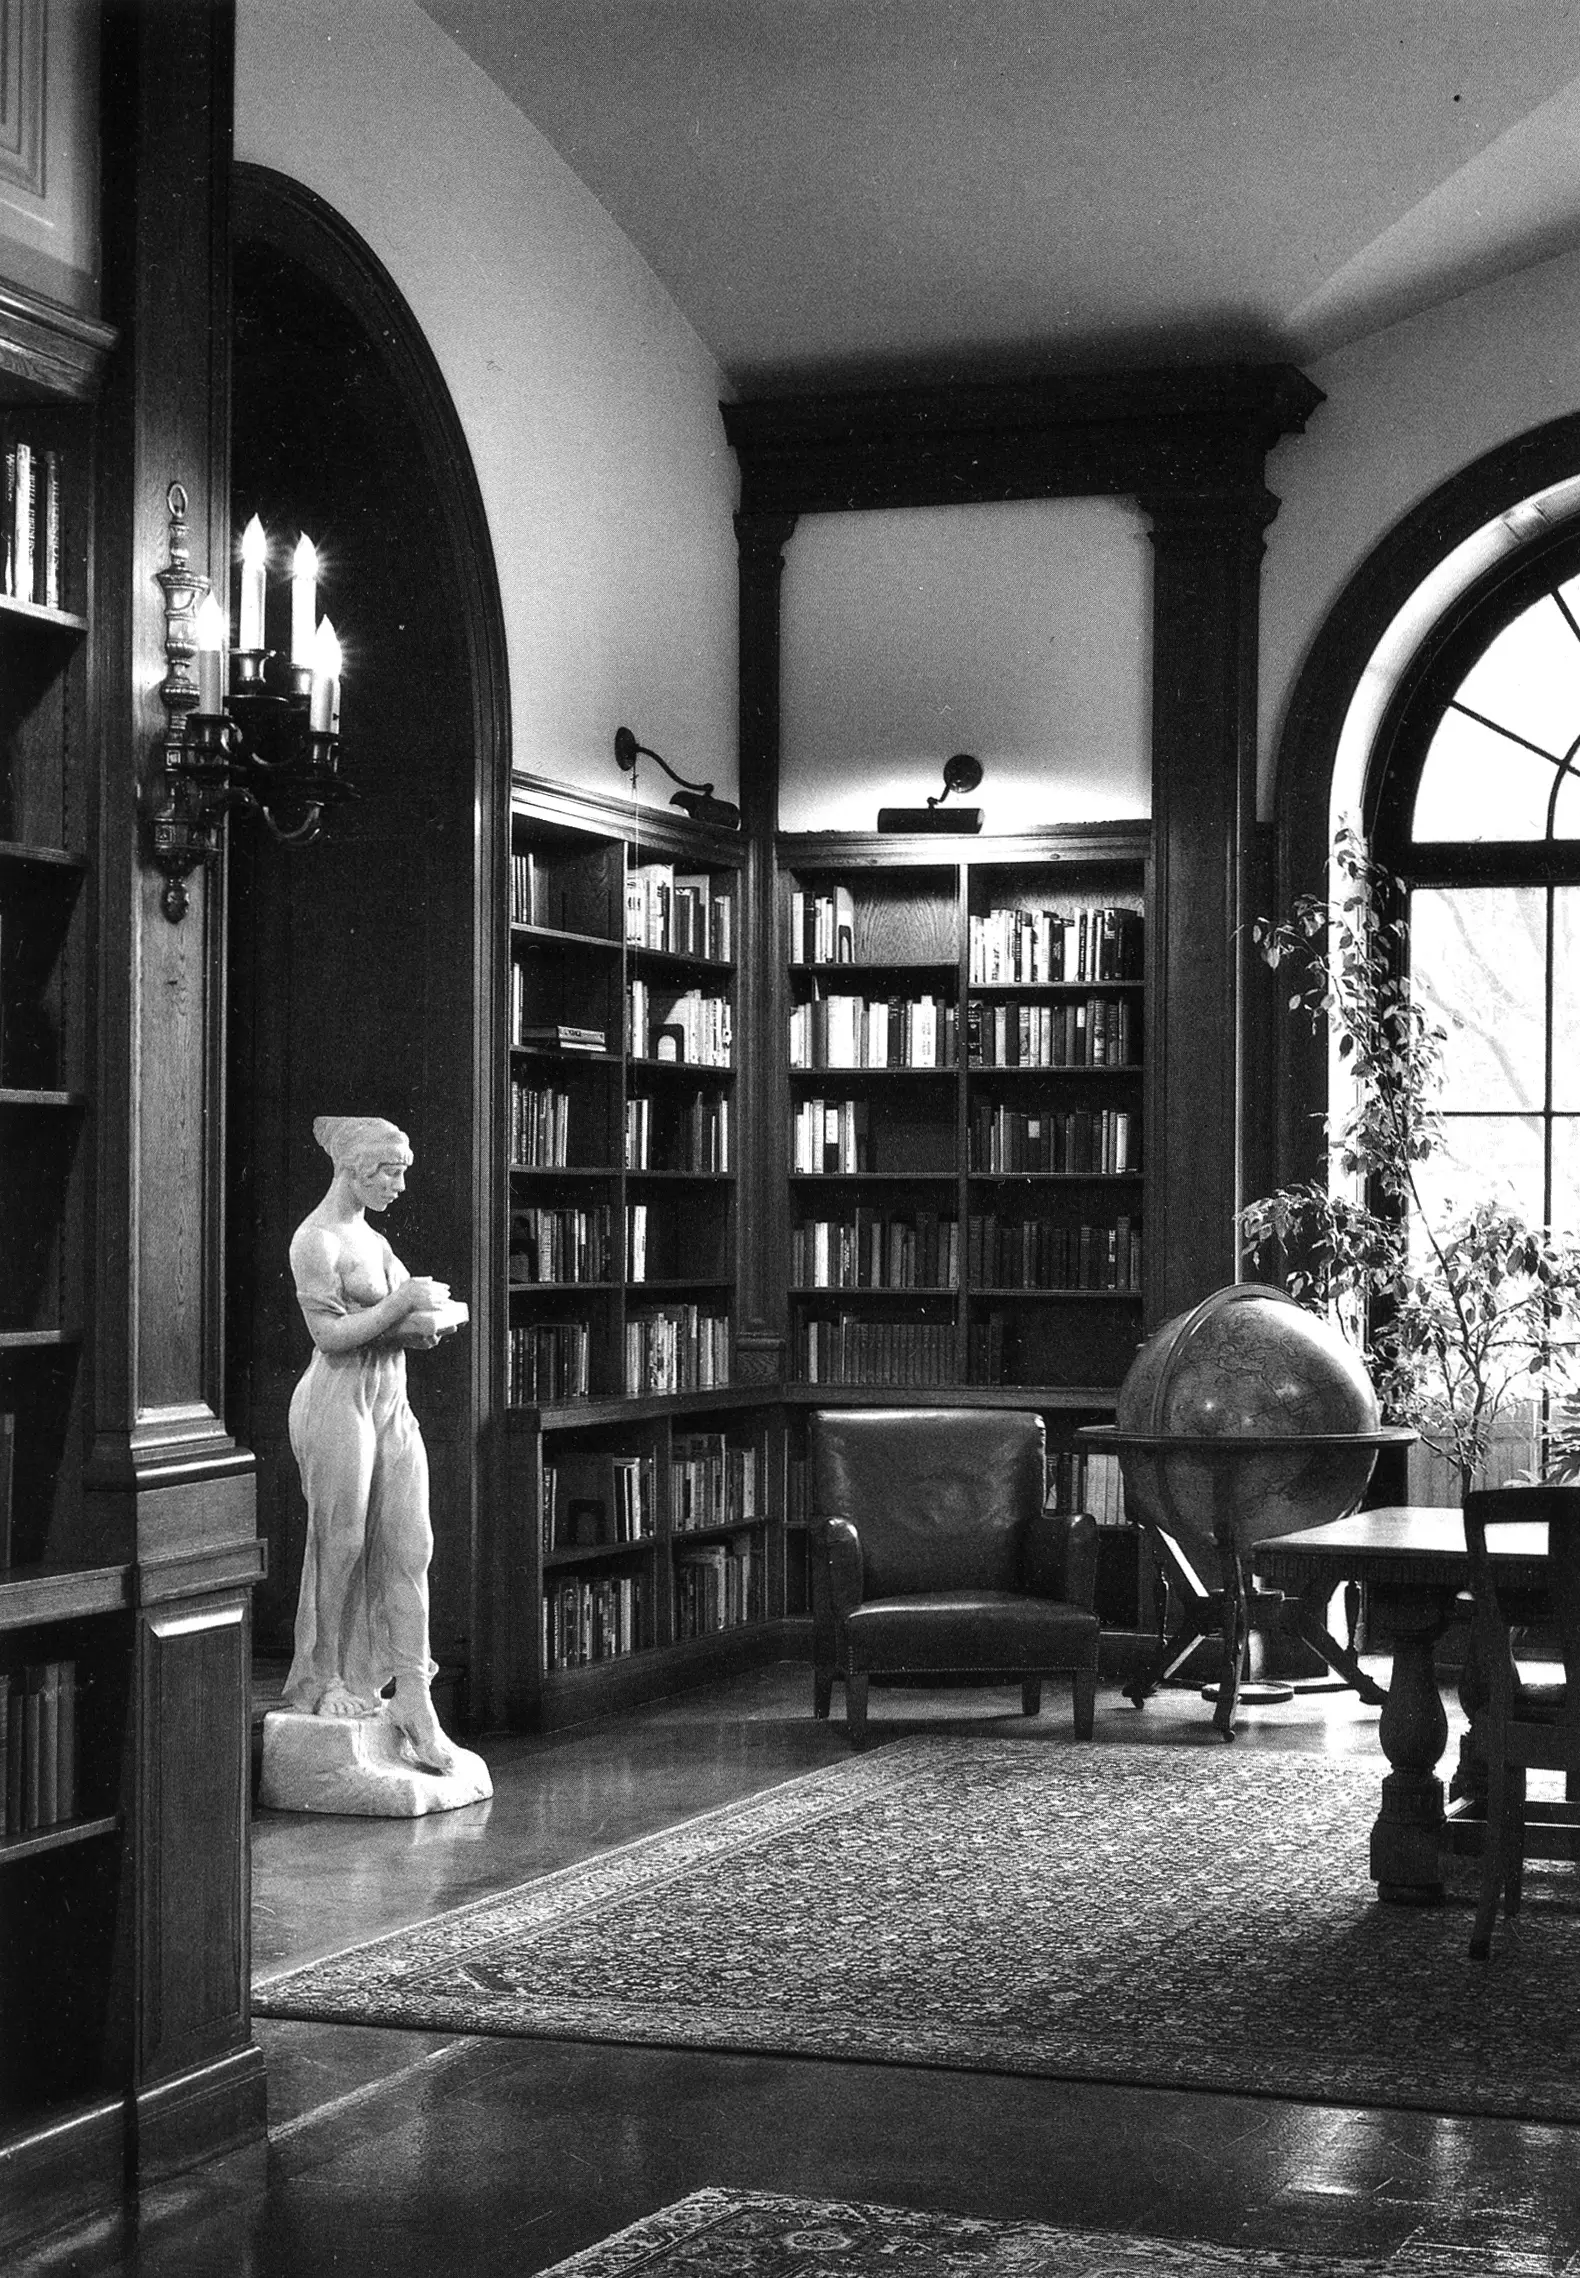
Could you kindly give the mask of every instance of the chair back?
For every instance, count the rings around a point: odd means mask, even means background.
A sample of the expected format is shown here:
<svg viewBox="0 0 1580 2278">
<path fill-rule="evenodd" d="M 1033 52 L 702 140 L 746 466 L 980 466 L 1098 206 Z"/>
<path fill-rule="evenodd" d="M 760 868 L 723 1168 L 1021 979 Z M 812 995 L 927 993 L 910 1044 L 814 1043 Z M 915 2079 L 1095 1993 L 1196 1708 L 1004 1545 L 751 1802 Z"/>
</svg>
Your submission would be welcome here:
<svg viewBox="0 0 1580 2278">
<path fill-rule="evenodd" d="M 1512 1651 L 1512 1631 L 1539 1618 L 1554 1630 L 1564 1664 L 1568 1696 L 1580 1712 L 1580 1487 L 1535 1485 L 1478 1491 L 1464 1497 L 1463 1516 L 1478 1646 L 1491 1708 L 1517 1714 L 1520 1682 Z M 1546 1558 L 1539 1598 L 1500 1579 L 1496 1554 L 1499 1531 L 1511 1526 L 1546 1525 Z"/>
<path fill-rule="evenodd" d="M 864 1594 L 872 1598 L 953 1589 L 1016 1589 L 1022 1584 L 1022 1554 L 1027 1531 L 1042 1510 L 1045 1490 L 1045 1434 L 1041 1416 L 1025 1412 L 963 1409 L 815 1411 L 809 1423 L 813 1510 L 818 1517 L 847 1517 L 857 1528 L 862 1550 Z"/>
</svg>

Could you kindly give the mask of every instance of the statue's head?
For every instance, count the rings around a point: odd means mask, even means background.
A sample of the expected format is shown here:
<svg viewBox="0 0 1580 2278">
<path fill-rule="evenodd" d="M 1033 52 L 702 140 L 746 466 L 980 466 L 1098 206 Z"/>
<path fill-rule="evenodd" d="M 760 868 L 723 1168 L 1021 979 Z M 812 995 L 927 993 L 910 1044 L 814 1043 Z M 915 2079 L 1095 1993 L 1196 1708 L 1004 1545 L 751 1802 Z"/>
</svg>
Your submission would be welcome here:
<svg viewBox="0 0 1580 2278">
<path fill-rule="evenodd" d="M 408 1136 L 385 1118 L 352 1116 L 322 1116 L 314 1119 L 314 1138 L 329 1156 L 337 1174 L 345 1174 L 362 1206 L 383 1211 L 404 1189 L 405 1173 L 414 1159 Z"/>
</svg>

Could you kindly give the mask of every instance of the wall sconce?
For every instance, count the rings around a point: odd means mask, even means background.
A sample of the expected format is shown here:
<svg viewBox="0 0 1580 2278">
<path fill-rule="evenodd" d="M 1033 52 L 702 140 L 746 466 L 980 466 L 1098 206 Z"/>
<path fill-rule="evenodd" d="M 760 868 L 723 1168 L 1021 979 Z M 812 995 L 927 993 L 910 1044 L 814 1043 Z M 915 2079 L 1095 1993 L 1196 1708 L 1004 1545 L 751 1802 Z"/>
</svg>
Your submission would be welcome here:
<svg viewBox="0 0 1580 2278">
<path fill-rule="evenodd" d="M 671 795 L 670 803 L 688 814 L 693 820 L 736 832 L 741 826 L 741 812 L 735 804 L 715 797 L 713 783 L 696 784 L 679 775 L 654 751 L 638 743 L 633 731 L 623 725 L 615 731 L 614 748 L 617 764 L 621 771 L 633 775 L 633 793 L 637 761 L 641 755 L 650 758 L 681 788 Z"/>
<path fill-rule="evenodd" d="M 167 716 L 156 779 L 146 797 L 152 863 L 166 876 L 162 905 L 167 921 L 180 922 L 190 904 L 185 881 L 198 865 L 219 859 L 225 816 L 234 809 L 256 812 L 282 844 L 305 845 L 321 834 L 326 808 L 357 794 L 338 776 L 341 651 L 331 623 L 316 621 L 316 552 L 305 536 L 297 546 L 292 579 L 292 643 L 289 663 L 263 645 L 268 542 L 255 516 L 243 537 L 239 646 L 229 651 L 227 622 L 206 578 L 191 571 L 185 486 L 173 481 L 167 491 L 169 561 L 156 575 L 165 597 L 167 675 L 159 691 Z"/>
<path fill-rule="evenodd" d="M 964 835 L 980 833 L 984 817 L 981 808 L 958 808 L 944 811 L 943 802 L 950 794 L 974 791 L 983 779 L 983 765 L 971 754 L 957 753 L 944 762 L 944 789 L 921 808 L 879 808 L 876 827 L 880 833 L 932 833 Z"/>
</svg>

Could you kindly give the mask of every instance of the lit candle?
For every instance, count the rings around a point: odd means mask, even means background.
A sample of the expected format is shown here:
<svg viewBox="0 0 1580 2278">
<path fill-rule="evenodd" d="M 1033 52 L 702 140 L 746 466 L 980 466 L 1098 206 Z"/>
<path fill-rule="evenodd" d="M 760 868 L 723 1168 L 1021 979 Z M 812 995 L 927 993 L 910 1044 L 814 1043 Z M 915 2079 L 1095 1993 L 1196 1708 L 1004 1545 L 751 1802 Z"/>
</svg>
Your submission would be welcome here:
<svg viewBox="0 0 1580 2278">
<path fill-rule="evenodd" d="M 198 712 L 217 717 L 224 712 L 224 670 L 228 631 L 225 616 L 215 596 L 211 592 L 198 608 L 194 624 L 198 680 Z"/>
<path fill-rule="evenodd" d="M 317 627 L 313 645 L 310 708 L 310 729 L 320 732 L 338 733 L 342 650 L 331 621 L 326 616 Z"/>
<path fill-rule="evenodd" d="M 238 648 L 243 651 L 263 651 L 265 644 L 265 604 L 267 565 L 267 539 L 259 518 L 254 514 L 244 530 L 241 547 L 242 563 Z"/>
<path fill-rule="evenodd" d="M 300 536 L 294 553 L 292 575 L 291 662 L 294 667 L 311 667 L 314 660 L 316 613 L 317 552 L 312 540 L 305 533 Z"/>
</svg>

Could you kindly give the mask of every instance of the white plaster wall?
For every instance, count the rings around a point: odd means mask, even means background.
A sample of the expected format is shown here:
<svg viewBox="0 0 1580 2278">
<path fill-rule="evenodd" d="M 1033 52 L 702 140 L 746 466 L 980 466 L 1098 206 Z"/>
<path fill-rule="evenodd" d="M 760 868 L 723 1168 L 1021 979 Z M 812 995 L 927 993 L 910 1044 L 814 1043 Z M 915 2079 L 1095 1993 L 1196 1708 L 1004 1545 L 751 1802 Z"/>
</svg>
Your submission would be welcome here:
<svg viewBox="0 0 1580 2278">
<path fill-rule="evenodd" d="M 545 140 L 411 0 L 238 0 L 235 151 L 307 184 L 359 231 L 405 295 L 442 369 L 472 450 L 492 537 L 507 624 L 517 766 L 610 793 L 629 791 L 612 760 L 613 729 L 624 721 L 682 771 L 736 787 L 735 467 L 716 407 L 724 389 L 715 364 L 628 240 Z M 652 769 L 642 794 L 661 803 L 668 788 Z"/>
<path fill-rule="evenodd" d="M 806 516 L 786 548 L 783 588 L 781 825 L 788 829 L 873 828 L 879 804 L 920 805 L 941 790 L 942 764 L 953 751 L 969 750 L 985 765 L 983 786 L 962 803 L 982 806 L 986 831 L 1012 831 L 1050 823 L 1130 818 L 1150 813 L 1150 646 L 1152 551 L 1142 515 L 1129 501 L 1075 500 Z"/>
<path fill-rule="evenodd" d="M 1363 339 L 1302 368 L 1326 394 L 1303 436 L 1285 440 L 1269 458 L 1267 480 L 1283 504 L 1269 532 L 1262 584 L 1260 805 L 1270 812 L 1275 754 L 1296 678 L 1313 640 L 1346 583 L 1380 538 L 1431 490 L 1485 452 L 1522 432 L 1580 407 L 1580 251 L 1543 262 Z"/>
</svg>

